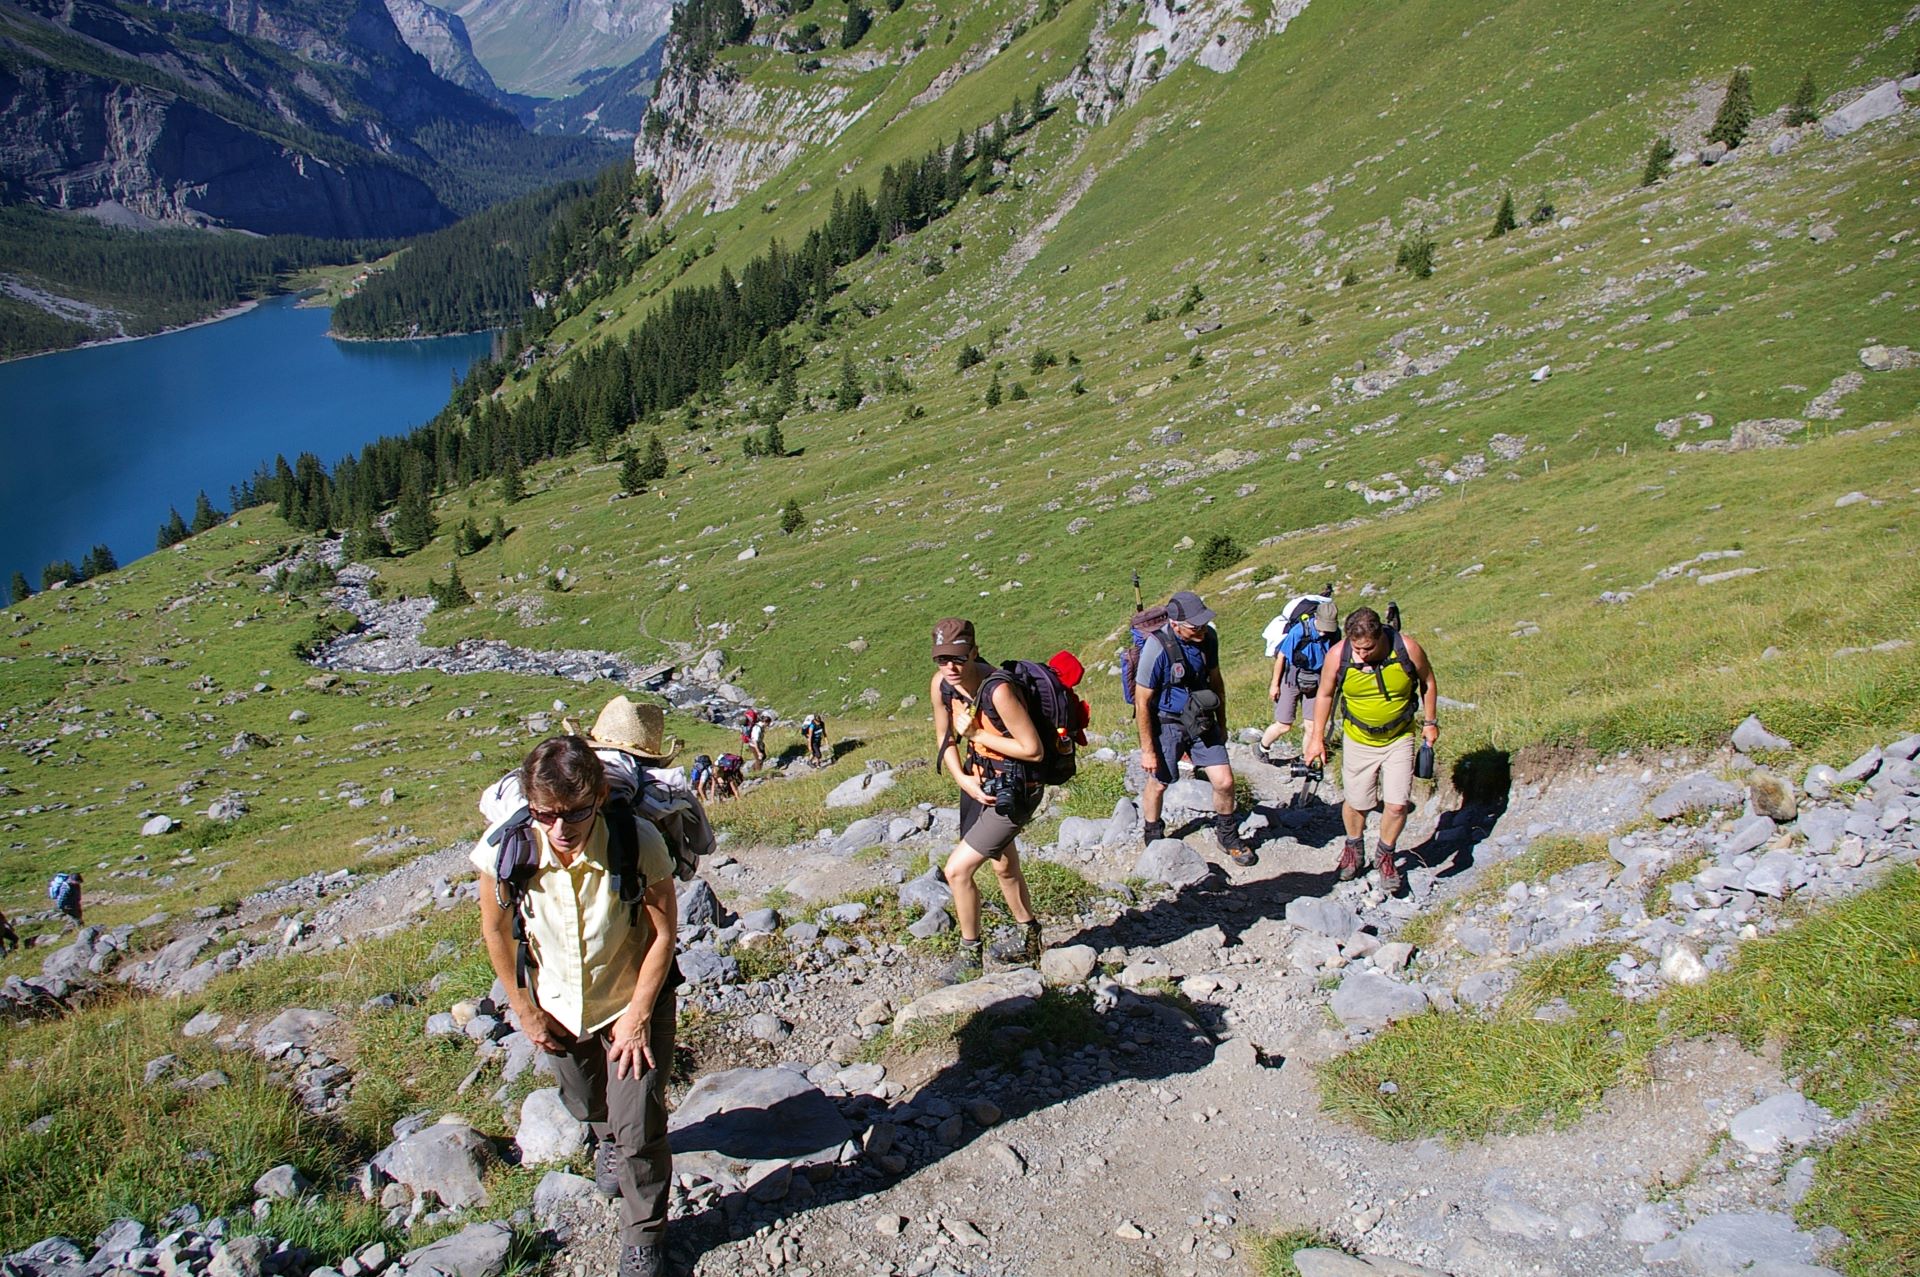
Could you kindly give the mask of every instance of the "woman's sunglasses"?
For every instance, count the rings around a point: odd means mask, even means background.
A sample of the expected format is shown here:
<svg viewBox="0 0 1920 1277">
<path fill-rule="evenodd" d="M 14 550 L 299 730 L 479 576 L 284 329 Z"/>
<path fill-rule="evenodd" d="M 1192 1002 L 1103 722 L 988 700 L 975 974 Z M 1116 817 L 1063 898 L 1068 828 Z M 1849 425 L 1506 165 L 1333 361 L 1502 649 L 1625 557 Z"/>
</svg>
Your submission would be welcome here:
<svg viewBox="0 0 1920 1277">
<path fill-rule="evenodd" d="M 565 811 L 545 811 L 529 807 L 528 815 L 532 821 L 549 826 L 557 824 L 578 824 L 589 820 L 597 812 L 598 802 L 574 809 Z"/>
<path fill-rule="evenodd" d="M 961 656 L 942 655 L 934 658 L 937 665 L 946 666 L 963 667 L 969 663 L 970 658 Z"/>
</svg>

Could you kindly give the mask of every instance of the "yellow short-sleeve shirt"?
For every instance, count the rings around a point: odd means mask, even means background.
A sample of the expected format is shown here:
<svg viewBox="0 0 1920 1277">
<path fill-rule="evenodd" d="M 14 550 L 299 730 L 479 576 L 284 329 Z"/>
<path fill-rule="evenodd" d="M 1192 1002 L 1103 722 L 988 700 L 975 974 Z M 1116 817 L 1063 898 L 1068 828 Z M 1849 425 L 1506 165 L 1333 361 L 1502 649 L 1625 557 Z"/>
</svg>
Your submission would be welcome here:
<svg viewBox="0 0 1920 1277">
<path fill-rule="evenodd" d="M 526 930 L 534 963 L 533 992 L 539 1006 L 577 1037 L 604 1028 L 627 1009 L 652 932 L 645 913 L 621 902 L 608 866 L 606 821 L 598 820 L 581 854 L 569 865 L 563 865 L 548 842 L 544 827 L 533 825 L 540 863 L 529 879 L 526 894 Z M 653 823 L 637 818 L 639 867 L 648 886 L 672 880 L 673 862 L 663 836 Z M 476 844 L 469 858 L 482 875 L 484 890 L 491 890 L 497 851 L 483 839 Z"/>
</svg>

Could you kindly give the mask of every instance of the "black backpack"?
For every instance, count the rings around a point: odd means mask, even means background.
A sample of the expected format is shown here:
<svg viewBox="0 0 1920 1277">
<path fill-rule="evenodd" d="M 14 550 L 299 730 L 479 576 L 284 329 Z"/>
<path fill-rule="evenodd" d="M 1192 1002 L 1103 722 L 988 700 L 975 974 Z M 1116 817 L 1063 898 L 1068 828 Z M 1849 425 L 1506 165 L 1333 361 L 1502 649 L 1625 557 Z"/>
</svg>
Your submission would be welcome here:
<svg viewBox="0 0 1920 1277">
<path fill-rule="evenodd" d="M 1039 661 L 1015 660 L 1005 662 L 984 680 L 976 699 L 981 706 L 988 704 L 995 682 L 1009 683 L 1020 697 L 1039 730 L 1043 752 L 1042 760 L 1032 765 L 1033 773 L 1044 784 L 1063 785 L 1078 771 L 1074 735 L 1081 730 L 1084 717 L 1079 696 L 1067 686 L 1053 668 Z"/>
<path fill-rule="evenodd" d="M 528 806 L 524 805 L 488 835 L 488 842 L 496 848 L 495 880 L 496 902 L 512 916 L 514 938 L 517 946 L 516 981 L 519 987 L 527 987 L 534 963 L 525 930 L 524 907 L 528 883 L 538 867 L 539 855 Z M 640 906 L 648 885 L 638 862 L 637 817 L 630 799 L 610 798 L 602 805 L 600 815 L 607 823 L 609 868 L 621 902 L 629 906 L 631 920 L 637 923 Z"/>
</svg>

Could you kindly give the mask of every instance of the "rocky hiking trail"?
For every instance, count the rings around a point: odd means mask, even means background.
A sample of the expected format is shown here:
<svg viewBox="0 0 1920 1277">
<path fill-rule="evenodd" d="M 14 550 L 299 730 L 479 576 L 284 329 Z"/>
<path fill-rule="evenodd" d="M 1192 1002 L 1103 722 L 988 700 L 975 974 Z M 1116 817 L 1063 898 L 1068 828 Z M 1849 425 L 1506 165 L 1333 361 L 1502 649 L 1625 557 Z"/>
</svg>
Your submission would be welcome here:
<svg viewBox="0 0 1920 1277">
<path fill-rule="evenodd" d="M 990 967 L 984 980 L 942 988 L 945 884 L 920 870 L 952 845 L 952 808 L 889 809 L 890 768 L 849 775 L 828 803 L 856 820 L 792 848 L 725 847 L 681 893 L 685 1089 L 675 1085 L 672 1255 L 695 1274 L 1199 1274 L 1247 1271 L 1253 1237 L 1301 1229 L 1348 1249 L 1302 1252 L 1304 1274 L 1814 1273 L 1835 1231 L 1799 1232 L 1790 1213 L 1813 1179 L 1808 1153 L 1853 1120 L 1807 1101 L 1775 1060 L 1717 1037 L 1657 1050 L 1646 1083 L 1614 1089 L 1589 1115 L 1561 1127 L 1463 1142 L 1384 1142 L 1323 1111 L 1317 1067 L 1412 1014 L 1501 1005 L 1523 958 L 1597 944 L 1619 954 L 1607 972 L 1629 999 L 1724 968 L 1739 941 L 1785 927 L 1778 901 L 1846 896 L 1917 856 L 1920 736 L 1790 783 L 1736 752 L 1705 759 L 1470 756 L 1455 769 L 1456 786 L 1422 799 L 1401 845 L 1410 860 L 1406 893 L 1390 900 L 1371 876 L 1338 883 L 1337 786 L 1309 792 L 1237 743 L 1232 759 L 1256 798 L 1242 826 L 1261 851 L 1257 867 L 1232 868 L 1202 832 L 1203 783 L 1170 791 L 1170 839 L 1143 852 L 1130 797 L 1106 821 L 1070 820 L 1028 860 L 1069 863 L 1100 887 L 1049 921 L 1040 969 Z M 514 1080 L 543 1064 L 490 998 L 438 1008 L 431 989 L 416 993 L 427 1035 L 474 1040 L 473 1085 L 494 1088 L 513 1147 L 429 1111 L 404 1120 L 355 1181 L 396 1227 L 480 1220 L 419 1252 L 363 1255 L 318 1277 L 369 1277 L 384 1267 L 499 1277 L 515 1235 L 488 1215 L 481 1171 L 497 1159 L 576 1164 L 586 1135 L 543 1088 L 512 1105 Z M 453 846 L 363 883 L 322 879 L 275 890 L 333 893 L 311 921 L 273 939 L 269 892 L 224 925 L 254 923 L 259 950 L 341 946 L 472 899 Z M 332 1045 L 347 1008 L 294 1007 L 259 1024 L 197 1016 L 183 1031 L 275 1059 L 311 1109 L 332 1112 L 354 1082 Z M 614 1212 L 585 1177 L 552 1170 L 519 1223 L 545 1228 L 552 1271 L 585 1276 L 617 1267 Z M 117 1226 L 89 1271 L 307 1273 L 283 1247 L 248 1268 L 221 1237 L 187 1229 L 166 1240 Z M 1572 836 L 1606 852 L 1481 891 L 1481 882 Z M 87 1253 L 49 1244 L 6 1261 L 17 1275 L 78 1271 Z M 1733 744 L 1773 759 L 1788 745 L 1749 721 Z M 1397 938 L 1418 913 L 1445 908 L 1421 949 Z M 263 1176 L 260 1197 L 301 1192 Z M 1085 766 L 1129 762 L 1102 749 Z"/>
</svg>

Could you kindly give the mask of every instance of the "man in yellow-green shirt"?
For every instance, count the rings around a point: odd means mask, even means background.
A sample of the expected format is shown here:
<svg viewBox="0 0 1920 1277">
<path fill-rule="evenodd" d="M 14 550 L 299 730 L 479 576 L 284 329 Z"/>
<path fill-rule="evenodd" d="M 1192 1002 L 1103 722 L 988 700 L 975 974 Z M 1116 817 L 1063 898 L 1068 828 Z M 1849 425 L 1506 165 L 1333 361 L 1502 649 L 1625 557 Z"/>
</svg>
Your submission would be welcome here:
<svg viewBox="0 0 1920 1277">
<path fill-rule="evenodd" d="M 1359 607 L 1345 619 L 1343 640 L 1328 651 L 1315 708 L 1303 748 L 1303 760 L 1310 764 L 1325 760 L 1325 733 L 1338 698 L 1344 739 L 1342 743 L 1343 816 L 1346 838 L 1338 870 L 1340 880 L 1352 879 L 1363 869 L 1366 816 L 1376 805 L 1382 808 L 1376 859 L 1382 888 L 1390 895 L 1397 893 L 1403 881 L 1396 860 L 1396 844 L 1410 813 L 1416 737 L 1432 747 L 1438 736 L 1437 684 L 1426 654 L 1418 643 L 1385 625 L 1373 608 Z"/>
<path fill-rule="evenodd" d="M 657 1277 L 664 1269 L 664 1241 L 671 1167 L 666 1128 L 665 1086 L 671 1065 L 677 1009 L 673 977 L 677 912 L 672 859 L 659 829 L 621 804 L 606 810 L 609 787 L 604 765 L 585 738 L 563 735 L 545 741 L 529 754 L 519 774 L 532 841 L 530 870 L 499 880 L 499 846 L 484 838 L 471 857 L 480 874 L 481 929 L 490 960 L 522 1033 L 552 1058 L 565 1106 L 599 1136 L 596 1165 L 604 1187 L 618 1186 L 622 1221 L 621 1277 Z M 626 841 L 627 830 L 609 831 L 610 818 L 633 822 L 636 899 L 621 898 L 621 857 L 609 852 L 614 836 Z M 517 911 L 526 941 L 525 962 L 513 927 Z"/>
</svg>

